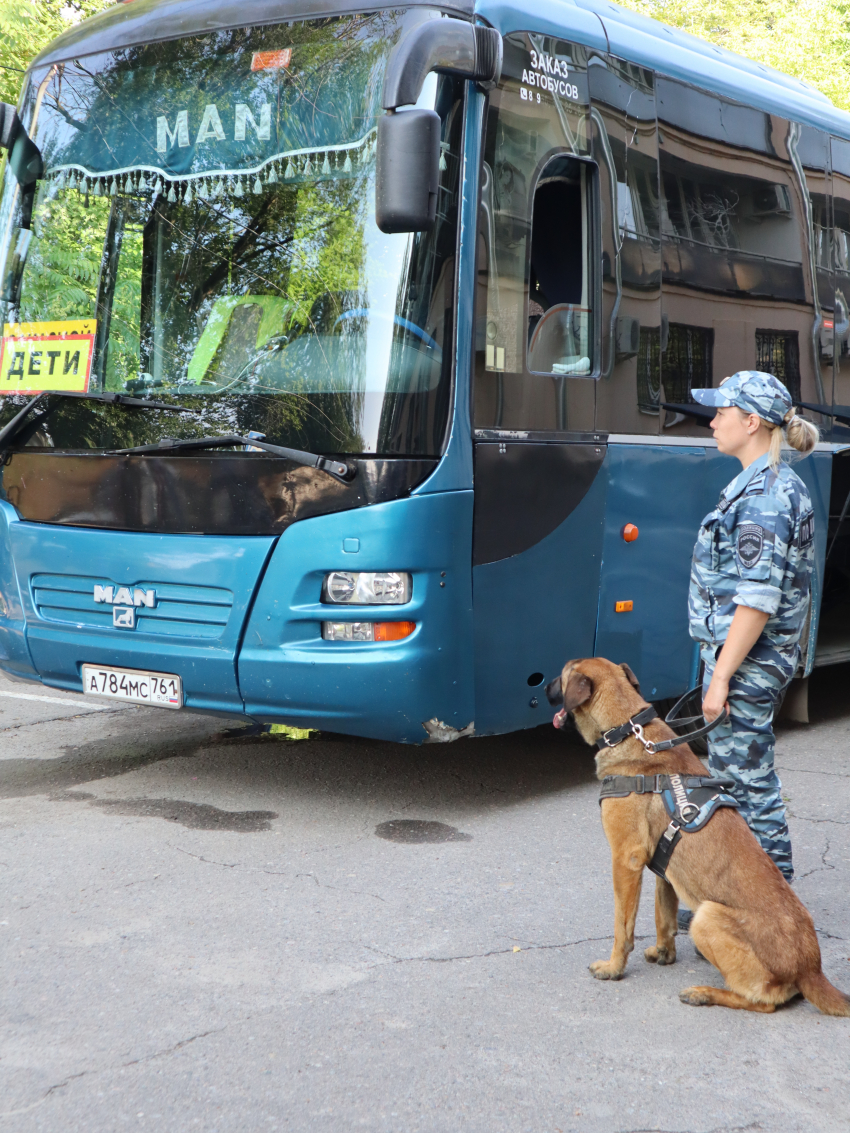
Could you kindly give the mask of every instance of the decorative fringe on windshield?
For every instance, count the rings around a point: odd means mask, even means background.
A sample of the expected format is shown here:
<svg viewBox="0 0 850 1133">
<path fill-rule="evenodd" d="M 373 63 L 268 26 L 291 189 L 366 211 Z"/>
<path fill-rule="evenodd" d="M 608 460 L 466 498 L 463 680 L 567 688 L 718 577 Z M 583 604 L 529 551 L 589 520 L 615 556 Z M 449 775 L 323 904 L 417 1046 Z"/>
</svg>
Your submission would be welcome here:
<svg viewBox="0 0 850 1133">
<path fill-rule="evenodd" d="M 196 202 L 209 202 L 224 198 L 238 199 L 261 195 L 279 184 L 342 179 L 356 176 L 355 167 L 363 168 L 374 158 L 377 129 L 373 129 L 355 144 L 297 150 L 275 155 L 253 170 L 218 170 L 175 177 L 156 167 L 134 168 L 95 173 L 77 165 L 58 166 L 48 170 L 45 176 L 51 198 L 58 192 L 75 190 L 86 197 L 136 196 L 151 193 L 154 199 L 163 198 L 169 204 L 187 207 Z M 442 144 L 440 168 L 445 170 L 445 153 L 447 146 Z"/>
</svg>

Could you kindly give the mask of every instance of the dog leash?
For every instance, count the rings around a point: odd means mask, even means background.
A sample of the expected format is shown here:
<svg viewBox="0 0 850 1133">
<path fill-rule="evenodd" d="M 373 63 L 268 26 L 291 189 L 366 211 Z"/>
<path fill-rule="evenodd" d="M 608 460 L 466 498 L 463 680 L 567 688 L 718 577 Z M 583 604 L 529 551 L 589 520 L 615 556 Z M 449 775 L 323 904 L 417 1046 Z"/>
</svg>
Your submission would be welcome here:
<svg viewBox="0 0 850 1133">
<path fill-rule="evenodd" d="M 603 733 L 596 745 L 599 750 L 615 747 L 631 736 L 635 736 L 649 754 L 655 754 L 705 736 L 728 719 L 729 713 L 725 707 L 715 719 L 692 732 L 667 740 L 655 742 L 644 737 L 643 726 L 659 717 L 654 708 L 650 705 L 635 714 L 623 724 Z M 702 686 L 696 686 L 681 697 L 666 716 L 664 721 L 669 725 L 687 726 L 705 717 L 700 714 L 680 718 L 677 714 L 682 707 Z"/>
</svg>

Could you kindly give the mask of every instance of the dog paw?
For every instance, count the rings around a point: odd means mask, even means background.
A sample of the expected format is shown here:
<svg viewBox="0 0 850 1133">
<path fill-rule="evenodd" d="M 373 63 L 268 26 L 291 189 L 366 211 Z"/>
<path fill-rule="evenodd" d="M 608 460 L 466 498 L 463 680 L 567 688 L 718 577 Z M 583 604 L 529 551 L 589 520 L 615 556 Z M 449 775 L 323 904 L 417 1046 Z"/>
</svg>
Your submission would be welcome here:
<svg viewBox="0 0 850 1133">
<path fill-rule="evenodd" d="M 680 1001 L 688 1005 L 699 1006 L 712 1005 L 713 1001 L 705 989 L 698 987 L 689 987 L 680 991 L 679 995 Z"/>
<path fill-rule="evenodd" d="M 673 965 L 676 961 L 676 952 L 675 947 L 651 946 L 644 950 L 644 957 L 647 962 L 651 963 L 655 963 L 660 966 Z"/>
<path fill-rule="evenodd" d="M 618 980 L 622 978 L 624 973 L 623 968 L 615 966 L 609 959 L 605 961 L 601 960 L 592 963 L 589 967 L 590 971 L 596 979 L 605 980 Z"/>
</svg>

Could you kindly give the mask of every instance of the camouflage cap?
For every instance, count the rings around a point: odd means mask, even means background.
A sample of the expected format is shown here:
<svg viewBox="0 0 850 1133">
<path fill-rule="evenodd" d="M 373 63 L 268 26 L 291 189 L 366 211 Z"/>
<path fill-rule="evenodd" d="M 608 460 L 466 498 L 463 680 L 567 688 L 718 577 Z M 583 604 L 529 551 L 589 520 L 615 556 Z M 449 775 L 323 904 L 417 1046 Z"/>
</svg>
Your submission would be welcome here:
<svg viewBox="0 0 850 1133">
<path fill-rule="evenodd" d="M 726 380 L 719 388 L 692 389 L 691 394 L 699 404 L 716 407 L 736 406 L 745 412 L 756 414 L 764 420 L 774 425 L 783 425 L 785 416 L 792 407 L 791 395 L 783 383 L 772 374 L 758 371 L 739 371 Z"/>
</svg>

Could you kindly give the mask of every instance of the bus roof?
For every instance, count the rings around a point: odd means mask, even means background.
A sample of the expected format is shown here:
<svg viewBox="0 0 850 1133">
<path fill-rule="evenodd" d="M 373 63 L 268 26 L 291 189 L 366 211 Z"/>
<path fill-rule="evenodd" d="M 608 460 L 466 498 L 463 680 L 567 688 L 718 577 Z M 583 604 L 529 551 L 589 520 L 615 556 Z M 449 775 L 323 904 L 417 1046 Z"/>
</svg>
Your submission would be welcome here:
<svg viewBox="0 0 850 1133">
<path fill-rule="evenodd" d="M 609 0 L 475 0 L 475 13 L 505 34 L 511 31 L 532 31 L 578 42 L 758 108 L 850 138 L 850 114 L 835 108 L 827 97 L 808 84 L 684 32 L 626 9 Z M 147 42 L 164 40 L 226 28 L 337 14 L 344 10 L 363 11 L 363 0 L 253 0 L 249 9 L 239 0 L 125 0 L 64 32 L 37 57 L 33 66 Z M 409 0 L 405 6 L 427 6 L 465 17 L 473 16 L 473 0 Z M 373 6 L 385 7 L 386 0 Z"/>
<path fill-rule="evenodd" d="M 120 0 L 117 4 L 71 27 L 45 48 L 29 66 L 34 67 L 101 52 L 206 33 L 217 30 L 331 16 L 349 12 L 356 13 L 384 8 L 426 7 L 469 18 L 473 16 L 473 0 L 407 0 L 403 3 L 380 0 L 370 5 L 362 0 L 251 0 L 250 8 L 241 0 Z"/>
<path fill-rule="evenodd" d="M 607 0 L 476 0 L 476 14 L 506 34 L 510 31 L 536 31 L 609 51 L 618 57 L 766 111 L 850 138 L 850 114 L 834 107 L 828 97 L 805 82 L 665 24 L 633 12 Z"/>
</svg>

